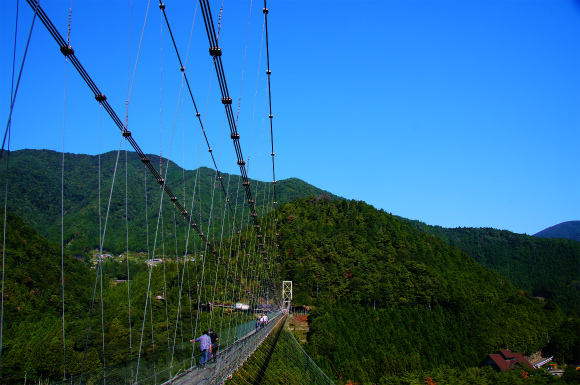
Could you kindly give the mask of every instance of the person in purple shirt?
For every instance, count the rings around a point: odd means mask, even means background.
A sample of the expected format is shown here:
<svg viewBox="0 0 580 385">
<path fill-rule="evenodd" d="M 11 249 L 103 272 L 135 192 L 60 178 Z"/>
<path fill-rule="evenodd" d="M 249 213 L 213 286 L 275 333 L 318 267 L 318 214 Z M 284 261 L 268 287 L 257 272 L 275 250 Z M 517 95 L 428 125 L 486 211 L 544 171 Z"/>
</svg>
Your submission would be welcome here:
<svg viewBox="0 0 580 385">
<path fill-rule="evenodd" d="M 194 343 L 198 341 L 200 342 L 200 346 L 201 354 L 200 364 L 203 365 L 207 362 L 209 357 L 209 353 L 211 352 L 211 339 L 208 334 L 208 330 L 204 331 L 203 335 L 196 339 L 189 341 Z"/>
</svg>

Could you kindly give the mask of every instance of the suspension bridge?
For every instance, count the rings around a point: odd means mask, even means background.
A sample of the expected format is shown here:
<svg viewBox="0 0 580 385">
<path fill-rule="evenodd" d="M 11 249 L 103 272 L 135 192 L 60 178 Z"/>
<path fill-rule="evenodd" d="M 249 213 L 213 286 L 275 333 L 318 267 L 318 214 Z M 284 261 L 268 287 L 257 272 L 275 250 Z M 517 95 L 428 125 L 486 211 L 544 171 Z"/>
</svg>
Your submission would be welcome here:
<svg viewBox="0 0 580 385">
<path fill-rule="evenodd" d="M 241 103 L 253 4 L 251 0 L 237 103 L 230 93 L 224 68 L 228 54 L 220 44 L 224 3 L 213 13 L 208 0 L 199 0 L 187 18 L 172 2 L 142 2 L 134 6 L 145 8 L 137 52 L 128 42 L 127 89 L 122 111 L 92 76 L 90 66 L 80 59 L 87 46 L 73 45 L 75 4 L 70 2 L 66 34 L 61 32 L 38 0 L 26 0 L 28 8 L 17 6 L 10 107 L 0 160 L 5 163 L 4 234 L 7 227 L 7 209 L 12 198 L 10 184 L 17 171 L 9 169 L 11 131 L 22 127 L 12 111 L 19 105 L 18 93 L 30 44 L 36 34 L 48 33 L 56 44 L 48 60 L 64 61 L 63 140 L 60 175 L 60 202 L 48 202 L 48 206 L 60 206 L 60 213 L 51 222 L 60 228 L 60 293 L 50 293 L 51 299 L 61 304 L 61 333 L 56 333 L 59 359 L 46 363 L 47 371 L 27 371 L 23 358 L 21 369 L 4 370 L 0 361 L 1 383 L 140 384 L 170 384 L 275 383 L 332 384 L 331 380 L 316 366 L 285 327 L 292 296 L 291 282 L 283 281 L 280 260 L 275 165 L 273 109 L 268 28 L 269 8 L 264 0 L 261 16 L 257 71 L 253 112 L 246 112 L 247 120 L 240 119 L 240 113 L 250 109 Z M 70 126 L 72 99 L 93 99 L 98 123 L 98 184 L 92 187 L 98 196 L 94 226 L 95 239 L 74 231 L 74 219 L 68 218 L 66 173 L 81 166 L 67 162 L 65 127 Z M 158 35 L 159 53 L 159 157 L 154 159 L 141 143 L 156 136 L 151 129 L 151 117 L 141 118 L 151 107 L 139 104 L 142 92 L 139 84 L 151 78 L 138 73 L 140 55 L 147 45 L 147 23 L 155 9 L 159 12 Z M 67 257 L 83 235 L 88 245 L 97 245 L 88 309 L 74 322 L 68 308 Z M 198 72 L 189 60 L 191 41 L 205 41 L 205 62 L 212 66 L 204 108 Z M 252 180 L 250 173 L 251 142 L 254 136 L 267 141 L 265 153 L 269 153 L 272 183 L 259 182 L 261 146 Z M 172 157 L 178 115 L 182 118 L 182 163 L 185 170 L 186 158 L 198 158 L 196 175 L 176 174 Z M 9 282 L 11 272 L 5 264 L 6 239 L 4 235 L 2 268 L 2 325 L 0 329 L 0 360 L 12 352 L 2 333 L 14 325 L 4 324 L 5 282 Z M 118 149 L 112 152 L 113 169 L 101 165 L 101 137 L 106 130 L 120 132 Z M 107 257 L 126 265 L 125 279 L 110 285 L 105 275 Z M 16 60 L 18 20 L 28 19 L 30 24 L 19 67 Z M 203 192 L 199 173 L 203 151 L 212 167 L 209 191 Z M 67 95 L 70 65 L 80 77 L 84 90 Z M 177 95 L 173 123 L 166 123 L 166 94 Z M 264 99 L 261 134 L 254 132 L 258 96 Z M 187 29 L 173 24 L 173 18 L 190 20 L 188 46 L 178 33 Z M 233 148 L 227 174 L 226 146 L 220 141 L 225 127 Z M 146 270 L 139 275 L 130 269 L 139 255 L 147 259 Z M 84 324 L 86 338 L 72 342 L 70 335 Z M 139 172 L 130 173 L 131 157 L 140 161 Z M 125 240 L 124 245 L 110 245 L 111 233 Z M 219 124 L 210 114 L 222 115 L 222 132 L 217 136 Z M 199 141 L 192 145 L 185 140 L 195 130 Z M 200 13 L 203 23 L 194 37 L 195 20 Z M 210 339 L 210 358 L 199 342 Z M 130 212 L 129 207 L 138 200 L 141 212 Z M 126 295 L 122 306 L 111 309 L 121 295 Z M 239 177 L 232 177 L 232 164 L 239 168 Z M 118 257 L 107 254 L 112 250 L 125 253 Z M 127 24 L 132 28 L 133 3 Z M 179 84 L 173 88 L 166 85 L 169 79 Z M 173 71 L 163 73 L 163 63 Z M 172 57 L 167 56 L 168 40 Z M 219 145 L 210 143 L 219 136 Z"/>
</svg>

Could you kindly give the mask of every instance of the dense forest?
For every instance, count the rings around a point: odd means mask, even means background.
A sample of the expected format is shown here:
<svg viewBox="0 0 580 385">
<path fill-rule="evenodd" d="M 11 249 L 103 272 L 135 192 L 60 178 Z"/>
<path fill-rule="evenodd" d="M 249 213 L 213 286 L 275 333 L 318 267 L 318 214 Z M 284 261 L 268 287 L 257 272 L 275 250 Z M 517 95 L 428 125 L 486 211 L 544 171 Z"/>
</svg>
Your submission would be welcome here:
<svg viewBox="0 0 580 385">
<path fill-rule="evenodd" d="M 514 284 L 535 296 L 553 300 L 565 309 L 580 312 L 580 278 L 578 274 L 580 270 L 580 242 L 569 239 L 551 239 L 513 233 L 509 231 L 486 228 L 458 228 L 452 229 L 435 226 L 430 226 L 418 221 L 411 221 L 399 218 L 426 232 L 436 236 L 448 244 L 456 247 L 469 255 L 482 265 L 491 269 L 506 277 Z"/>
<path fill-rule="evenodd" d="M 67 250 L 73 254 L 85 256 L 99 246 L 99 212 L 103 225 L 109 211 L 104 251 L 120 255 L 127 250 L 127 236 L 130 250 L 134 252 L 147 252 L 147 239 L 154 236 L 160 209 L 161 189 L 134 152 L 121 152 L 116 173 L 110 208 L 108 204 L 117 158 L 117 152 L 110 152 L 97 156 L 65 154 L 64 179 L 64 240 Z M 46 150 L 18 150 L 10 153 L 8 175 L 8 210 L 20 216 L 41 234 L 54 242 L 61 242 L 61 171 L 62 153 Z M 240 176 L 221 173 L 222 180 L 217 179 L 215 170 L 203 167 L 195 170 L 185 170 L 163 158 L 162 175 L 167 171 L 166 182 L 204 232 L 211 238 L 220 237 L 219 233 L 224 217 L 229 219 L 237 209 L 238 222 L 248 216 L 247 204 Z M 276 182 L 277 203 L 281 204 L 295 199 L 313 194 L 323 194 L 335 196 L 295 178 Z M 161 230 L 166 234 L 177 234 L 178 244 L 182 246 L 187 235 L 183 217 L 173 208 L 172 204 L 166 196 L 162 203 Z M 250 180 L 258 215 L 262 216 L 272 209 L 272 183 Z M 152 164 L 159 165 L 159 156 L 148 155 Z M 4 156 L 0 164 L 1 170 L 6 170 L 8 157 Z M 125 215 L 127 195 L 128 229 L 127 235 Z M 230 201 L 227 208 L 222 186 Z M 99 208 L 99 160 L 101 185 Z M 0 194 L 4 195 L 4 184 L 1 185 Z"/>
<path fill-rule="evenodd" d="M 541 350 L 549 343 L 560 361 L 578 362 L 579 356 L 571 353 L 580 346 L 577 334 L 570 336 L 570 331 L 579 324 L 577 318 L 570 318 L 552 301 L 543 302 L 512 285 L 508 279 L 480 265 L 465 253 L 434 236 L 420 231 L 410 224 L 362 202 L 331 199 L 327 197 L 311 197 L 288 203 L 282 207 L 279 214 L 283 268 L 286 278 L 294 282 L 294 303 L 315 306 L 310 315 L 310 331 L 306 350 L 325 371 L 335 377 L 363 383 L 391 383 L 392 378 L 446 367 L 461 370 L 477 366 L 486 355 L 507 348 L 526 354 Z"/>
<path fill-rule="evenodd" d="M 463 252 L 416 228 L 362 202 L 334 200 L 325 195 L 291 202 L 282 207 L 278 214 L 283 278 L 294 280 L 294 303 L 314 306 L 310 316 L 310 331 L 305 349 L 324 371 L 341 384 L 348 379 L 361 383 L 422 383 L 428 375 L 436 379 L 457 378 L 459 383 L 469 376 L 479 376 L 493 382 L 498 375 L 485 370 L 473 369 L 485 355 L 505 347 L 526 353 L 546 348 L 561 362 L 578 362 L 578 319 L 565 314 L 553 301 L 542 302 L 529 296 L 498 274 L 481 266 Z M 106 261 L 102 266 L 104 281 L 101 308 L 98 270 L 66 253 L 64 260 L 65 278 L 65 296 L 66 372 L 72 375 L 84 372 L 98 371 L 106 366 L 111 374 L 121 364 L 123 373 L 140 351 L 145 360 L 144 371 L 153 371 L 170 361 L 173 342 L 177 340 L 180 361 L 193 353 L 187 340 L 212 324 L 218 330 L 248 321 L 251 315 L 196 307 L 195 298 L 199 295 L 200 303 L 236 301 L 244 297 L 243 290 L 223 278 L 225 271 L 213 260 L 202 273 L 199 263 L 167 262 L 163 268 L 131 265 L 131 284 L 114 282 L 120 261 Z M 7 224 L 5 308 L 2 374 L 4 383 L 21 383 L 24 371 L 29 379 L 58 379 L 63 371 L 60 247 L 51 244 L 19 218 L 8 213 Z M 222 243 L 222 249 L 249 239 L 250 235 L 244 232 Z M 238 264 L 240 250 L 229 254 L 231 264 Z M 142 291 L 147 286 L 149 272 L 152 278 L 149 293 Z M 95 288 L 97 301 L 92 303 Z M 102 334 L 101 321 L 106 332 Z"/>
</svg>

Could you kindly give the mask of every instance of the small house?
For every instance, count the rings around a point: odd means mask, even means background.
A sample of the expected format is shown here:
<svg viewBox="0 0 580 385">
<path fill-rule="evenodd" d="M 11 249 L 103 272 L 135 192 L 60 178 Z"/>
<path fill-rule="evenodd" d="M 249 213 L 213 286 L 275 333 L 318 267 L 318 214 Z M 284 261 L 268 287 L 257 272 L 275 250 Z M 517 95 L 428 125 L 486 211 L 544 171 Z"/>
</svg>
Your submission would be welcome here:
<svg viewBox="0 0 580 385">
<path fill-rule="evenodd" d="M 517 366 L 526 367 L 530 369 L 534 369 L 527 359 L 520 353 L 514 353 L 507 349 L 503 349 L 505 350 L 500 350 L 498 354 L 489 354 L 479 365 L 479 367 L 489 366 L 498 371 L 507 371 Z"/>
</svg>

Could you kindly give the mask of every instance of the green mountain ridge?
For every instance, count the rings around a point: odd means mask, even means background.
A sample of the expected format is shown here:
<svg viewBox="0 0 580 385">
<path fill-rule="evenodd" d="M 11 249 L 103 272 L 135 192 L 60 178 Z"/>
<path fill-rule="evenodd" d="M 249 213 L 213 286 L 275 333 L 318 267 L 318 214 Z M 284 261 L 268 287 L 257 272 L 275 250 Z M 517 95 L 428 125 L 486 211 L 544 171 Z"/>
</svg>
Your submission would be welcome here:
<svg viewBox="0 0 580 385">
<path fill-rule="evenodd" d="M 456 247 L 469 255 L 482 265 L 491 269 L 508 278 L 512 283 L 536 296 L 554 300 L 564 308 L 580 312 L 580 280 L 578 276 L 580 269 L 580 243 L 574 240 L 564 239 L 541 238 L 534 236 L 513 233 L 509 231 L 489 228 L 445 228 L 438 226 L 431 226 L 419 221 L 397 217 L 422 231 L 432 234 L 448 244 Z"/>
<path fill-rule="evenodd" d="M 576 318 L 569 318 L 551 301 L 544 302 L 530 297 L 497 273 L 483 267 L 466 254 L 404 221 L 362 202 L 331 199 L 327 196 L 312 196 L 287 203 L 278 212 L 283 278 L 294 280 L 294 303 L 315 305 L 310 318 L 307 352 L 327 373 L 335 378 L 333 366 L 337 367 L 342 377 L 364 384 L 388 384 L 427 372 L 437 373 L 444 368 L 461 371 L 476 365 L 487 354 L 506 346 L 522 352 L 532 352 L 544 347 L 550 348 L 560 361 L 574 362 L 579 339 L 573 335 L 578 323 Z M 30 378 L 57 378 L 62 372 L 62 335 L 60 313 L 60 247 L 46 241 L 20 219 L 8 213 L 7 244 L 7 307 L 10 317 L 6 322 L 3 373 L 21 373 L 26 369 Z M 125 362 L 129 356 L 129 334 L 138 340 L 148 275 L 142 270 L 132 275 L 131 293 L 131 333 L 127 325 L 127 288 L 121 285 L 106 284 L 104 292 L 107 366 Z M 68 373 L 79 373 L 88 325 L 87 316 L 95 274 L 86 264 L 65 255 L 65 282 L 69 283 L 65 289 Z M 178 310 L 180 266 L 168 261 L 166 280 L 162 269 L 153 269 L 151 296 L 166 293 L 166 301 L 154 300 L 154 329 L 144 339 L 166 347 L 168 336 L 174 333 L 174 322 L 166 323 L 166 312 L 172 320 Z M 96 307 L 89 340 L 86 371 L 102 368 L 100 313 Z M 183 332 L 191 323 L 189 317 L 197 310 L 183 311 Z M 209 321 L 209 312 L 204 312 L 200 321 L 205 326 Z M 214 268 L 210 265 L 205 274 L 209 277 L 217 276 Z M 191 293 L 182 293 L 183 305 L 189 301 Z M 201 295 L 209 296 L 214 289 L 210 285 Z M 186 276 L 196 276 L 196 271 L 192 265 Z M 105 273 L 116 262 L 104 263 Z M 22 383 L 21 378 L 15 377 L 9 383 Z"/>
<path fill-rule="evenodd" d="M 580 243 L 571 240 L 539 238 L 510 232 L 505 230 L 464 228 L 448 229 L 437 226 L 430 226 L 418 221 L 397 217 L 419 229 L 434 235 L 465 252 L 481 264 L 492 269 L 533 295 L 554 300 L 566 309 L 580 310 L 580 284 L 577 274 L 580 264 Z M 10 153 L 8 209 L 20 216 L 53 242 L 60 242 L 61 233 L 60 214 L 61 207 L 60 180 L 62 153 L 45 150 L 20 150 Z M 74 254 L 85 255 L 99 246 L 98 156 L 65 154 L 65 235 L 64 240 L 67 250 Z M 184 170 L 170 161 L 167 183 L 199 224 L 210 239 L 219 239 L 222 220 L 230 218 L 231 213 L 224 213 L 224 200 L 221 187 L 217 184 L 213 211 L 211 205 L 212 187 L 215 183 L 215 170 L 203 167 L 198 170 Z M 127 157 L 129 232 L 129 248 L 133 251 L 147 252 L 152 246 L 159 208 L 159 187 L 146 172 L 136 153 L 128 152 Z M 125 155 L 123 151 L 120 157 L 104 246 L 104 251 L 119 254 L 126 250 L 125 203 Z M 276 182 L 278 206 L 296 199 L 311 196 L 338 198 L 333 194 L 317 188 L 297 178 L 290 178 Z M 101 155 L 101 222 L 105 223 L 105 216 L 116 157 L 115 151 Z M 164 199 L 160 235 L 177 233 L 180 246 L 186 235 L 184 223 L 168 199 Z M 265 193 L 271 190 L 273 184 L 253 181 L 251 185 L 259 216 L 271 210 L 272 202 L 264 202 Z M 222 173 L 225 186 L 230 185 L 229 197 L 233 207 L 243 207 L 246 200 L 242 190 L 238 194 L 239 176 Z M 159 164 L 159 156 L 149 155 L 152 164 Z M 211 229 L 207 228 L 210 210 L 212 214 Z M 247 210 L 236 216 L 248 219 Z M 194 242 L 190 250 L 202 246 Z M 195 202 L 191 205 L 195 185 Z M 145 215 L 145 198 L 147 202 L 147 219 Z M 174 251 L 170 252 L 182 254 L 185 250 Z M 6 168 L 6 156 L 1 165 Z M 145 197 L 145 181 L 147 185 L 147 197 Z M 185 184 L 186 199 L 183 190 Z"/>
<path fill-rule="evenodd" d="M 142 252 L 148 249 L 147 238 L 151 244 L 155 232 L 161 196 L 159 187 L 134 152 L 120 153 L 110 208 L 108 204 L 117 156 L 117 152 L 108 152 L 100 156 L 101 179 L 100 220 L 103 228 L 109 210 L 103 250 L 119 254 L 126 250 L 125 191 L 127 187 L 127 200 L 129 235 L 129 249 Z M 62 153 L 46 150 L 20 150 L 9 153 L 8 210 L 21 217 L 54 243 L 61 241 L 61 171 Z M 237 210 L 238 223 L 248 219 L 247 204 L 240 176 L 220 173 L 230 201 L 231 211 L 224 208 L 226 201 L 214 170 L 204 167 L 194 170 L 184 170 L 173 162 L 163 159 L 162 173 L 164 177 L 168 166 L 166 182 L 203 231 L 212 239 L 219 239 L 222 222 L 232 217 L 232 211 Z M 99 156 L 66 153 L 64 171 L 64 241 L 67 250 L 74 254 L 85 255 L 99 246 Z M 294 177 L 276 182 L 277 199 L 279 204 L 313 194 L 337 197 Z M 185 230 L 187 226 L 166 195 L 163 200 L 161 228 L 166 235 L 176 233 L 180 242 L 187 236 Z M 250 181 L 258 215 L 262 216 L 272 209 L 272 182 Z M 159 156 L 147 155 L 153 165 L 159 165 Z M 8 157 L 4 156 L 0 165 L 6 171 Z M 4 195 L 4 183 L 0 189 Z M 213 190 L 215 195 L 212 203 Z"/>
<path fill-rule="evenodd" d="M 279 230 L 281 234 L 282 264 L 286 279 L 293 281 L 294 303 L 315 306 L 310 315 L 310 331 L 306 348 L 308 353 L 327 373 L 364 384 L 388 384 L 410 373 L 424 373 L 446 367 L 461 370 L 477 366 L 486 355 L 507 348 L 527 354 L 540 350 L 548 344 L 547 335 L 561 335 L 560 329 L 566 319 L 562 311 L 551 301 L 543 302 L 526 294 L 497 273 L 484 267 L 459 249 L 426 232 L 421 231 L 411 224 L 363 202 L 310 198 L 287 203 L 279 211 Z M 578 338 L 565 342 L 578 347 Z"/>
</svg>

